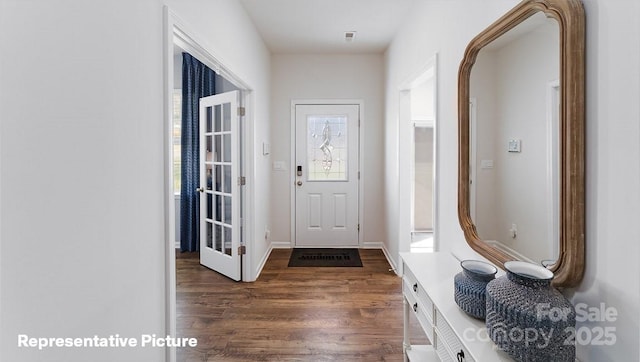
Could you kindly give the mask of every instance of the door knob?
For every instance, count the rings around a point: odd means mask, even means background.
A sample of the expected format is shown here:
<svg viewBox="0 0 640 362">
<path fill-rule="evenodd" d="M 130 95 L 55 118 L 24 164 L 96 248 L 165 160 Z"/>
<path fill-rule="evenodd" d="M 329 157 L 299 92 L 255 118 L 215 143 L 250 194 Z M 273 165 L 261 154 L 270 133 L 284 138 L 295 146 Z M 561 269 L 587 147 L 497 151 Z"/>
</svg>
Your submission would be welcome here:
<svg viewBox="0 0 640 362">
<path fill-rule="evenodd" d="M 303 182 L 300 180 L 298 180 L 296 184 L 299 186 L 302 186 Z"/>
<path fill-rule="evenodd" d="M 197 189 L 196 187 L 196 192 L 200 192 L 200 193 L 204 192 L 204 188 L 202 187 L 198 187 Z"/>
</svg>

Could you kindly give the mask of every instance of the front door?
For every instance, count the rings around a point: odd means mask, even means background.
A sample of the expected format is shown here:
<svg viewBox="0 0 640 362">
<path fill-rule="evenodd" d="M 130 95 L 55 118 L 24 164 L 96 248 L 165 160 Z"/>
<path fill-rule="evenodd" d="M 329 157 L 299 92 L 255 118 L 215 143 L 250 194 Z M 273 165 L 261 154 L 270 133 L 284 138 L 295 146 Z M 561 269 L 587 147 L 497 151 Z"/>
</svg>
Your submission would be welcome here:
<svg viewBox="0 0 640 362">
<path fill-rule="evenodd" d="M 296 104 L 295 109 L 295 197 L 295 247 L 345 247 L 358 245 L 359 223 L 358 211 L 359 157 L 359 104 L 341 105 L 310 105 Z"/>
<path fill-rule="evenodd" d="M 200 249 L 200 263 L 236 281 L 241 280 L 241 256 L 239 252 L 240 240 L 240 191 L 239 178 L 240 174 L 239 115 L 239 93 L 234 91 L 201 98 L 200 103 Z"/>
</svg>

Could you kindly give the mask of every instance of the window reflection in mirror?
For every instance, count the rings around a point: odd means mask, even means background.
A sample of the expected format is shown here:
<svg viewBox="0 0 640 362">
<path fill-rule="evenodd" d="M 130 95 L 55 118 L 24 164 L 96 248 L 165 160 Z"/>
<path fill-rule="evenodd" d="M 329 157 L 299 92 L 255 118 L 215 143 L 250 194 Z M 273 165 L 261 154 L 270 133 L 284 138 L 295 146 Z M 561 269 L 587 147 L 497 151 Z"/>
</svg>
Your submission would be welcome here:
<svg viewBox="0 0 640 362">
<path fill-rule="evenodd" d="M 469 96 L 474 100 L 475 116 L 470 153 L 470 167 L 475 178 L 471 183 L 471 204 L 475 204 L 474 220 L 479 237 L 515 258 L 540 263 L 557 260 L 559 250 L 559 136 L 560 132 L 559 121 L 559 27 L 556 20 L 537 13 L 481 49 L 471 71 Z"/>
</svg>

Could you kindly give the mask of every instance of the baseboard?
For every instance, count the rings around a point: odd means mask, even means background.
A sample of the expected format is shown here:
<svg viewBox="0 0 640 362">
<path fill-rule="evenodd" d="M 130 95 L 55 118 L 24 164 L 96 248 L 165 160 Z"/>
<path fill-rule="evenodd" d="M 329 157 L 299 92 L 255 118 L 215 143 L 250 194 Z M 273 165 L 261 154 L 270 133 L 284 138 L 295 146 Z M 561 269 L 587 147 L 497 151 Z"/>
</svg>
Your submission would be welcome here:
<svg viewBox="0 0 640 362">
<path fill-rule="evenodd" d="M 291 248 L 291 243 L 289 242 L 278 242 L 272 241 L 267 249 L 266 253 L 264 254 L 262 259 L 261 259 L 255 274 L 255 279 L 254 279 L 250 281 L 254 281 L 258 279 L 261 273 L 264 268 L 269 257 L 273 249 L 287 249 Z"/>
<path fill-rule="evenodd" d="M 270 245 L 270 248 L 273 249 L 288 249 L 293 247 L 292 243 L 288 241 L 272 241 Z"/>
<path fill-rule="evenodd" d="M 400 272 L 394 258 L 391 257 L 391 254 L 387 248 L 385 243 L 381 242 L 364 242 L 362 246 L 363 249 L 381 249 L 391 268 L 397 275 L 400 275 Z"/>
<path fill-rule="evenodd" d="M 383 249 L 384 247 L 384 243 L 380 242 L 363 242 L 361 248 L 366 249 Z"/>
<path fill-rule="evenodd" d="M 397 262 L 396 264 L 395 258 L 392 258 L 390 253 L 385 244 L 383 244 L 382 249 L 383 252 L 386 258 L 392 269 L 396 275 L 401 276 L 402 272 L 398 267 Z"/>
<path fill-rule="evenodd" d="M 261 259 L 257 269 L 256 268 L 255 278 L 251 280 L 249 280 L 250 282 L 254 281 L 258 279 L 273 249 L 274 248 L 270 245 L 267 249 L 266 253 L 264 254 L 262 259 Z"/>
</svg>

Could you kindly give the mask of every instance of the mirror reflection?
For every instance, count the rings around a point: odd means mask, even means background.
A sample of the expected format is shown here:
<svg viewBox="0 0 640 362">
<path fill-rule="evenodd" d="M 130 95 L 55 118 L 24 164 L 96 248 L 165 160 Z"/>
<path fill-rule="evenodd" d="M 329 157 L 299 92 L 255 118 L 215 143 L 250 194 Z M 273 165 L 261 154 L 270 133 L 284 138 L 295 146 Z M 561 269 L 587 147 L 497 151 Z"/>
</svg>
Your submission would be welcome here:
<svg viewBox="0 0 640 362">
<path fill-rule="evenodd" d="M 557 21 L 540 13 L 536 13 L 480 50 L 470 75 L 470 122 L 471 126 L 470 169 L 470 193 L 471 215 L 479 237 L 517 259 L 550 264 L 559 257 L 559 154 L 560 78 L 559 29 Z"/>
</svg>

